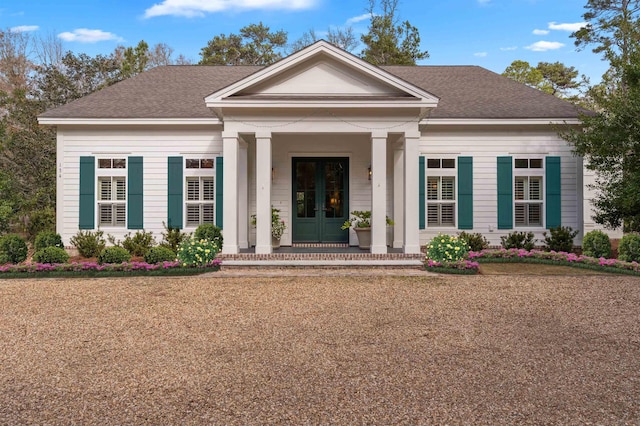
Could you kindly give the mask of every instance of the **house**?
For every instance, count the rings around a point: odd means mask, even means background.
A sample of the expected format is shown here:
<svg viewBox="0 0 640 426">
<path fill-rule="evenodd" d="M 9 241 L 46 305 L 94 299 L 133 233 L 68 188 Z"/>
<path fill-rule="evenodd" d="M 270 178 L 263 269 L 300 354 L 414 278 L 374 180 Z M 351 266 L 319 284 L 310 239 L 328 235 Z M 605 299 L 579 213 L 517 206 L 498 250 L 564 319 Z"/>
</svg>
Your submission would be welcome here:
<svg viewBox="0 0 640 426">
<path fill-rule="evenodd" d="M 271 253 L 270 219 L 272 206 L 280 210 L 287 227 L 281 244 L 358 244 L 354 231 L 339 229 L 352 210 L 372 210 L 372 253 L 386 253 L 389 246 L 414 254 L 437 233 L 480 232 L 497 246 L 502 236 L 516 230 L 533 231 L 538 239 L 547 228 L 563 225 L 584 231 L 583 160 L 572 155 L 571 148 L 556 134 L 561 127 L 579 125 L 578 110 L 569 103 L 476 66 L 374 66 L 322 40 L 270 66 L 175 66 L 159 67 L 40 115 L 39 123 L 57 128 L 57 229 L 66 244 L 80 230 L 100 229 L 119 238 L 132 230 L 163 231 L 163 223 L 192 232 L 199 223 L 213 223 L 223 228 L 225 254 L 255 246 L 255 253 Z M 386 214 L 395 220 L 393 228 L 385 225 Z M 257 215 L 257 227 L 251 226 L 251 215 Z"/>
</svg>

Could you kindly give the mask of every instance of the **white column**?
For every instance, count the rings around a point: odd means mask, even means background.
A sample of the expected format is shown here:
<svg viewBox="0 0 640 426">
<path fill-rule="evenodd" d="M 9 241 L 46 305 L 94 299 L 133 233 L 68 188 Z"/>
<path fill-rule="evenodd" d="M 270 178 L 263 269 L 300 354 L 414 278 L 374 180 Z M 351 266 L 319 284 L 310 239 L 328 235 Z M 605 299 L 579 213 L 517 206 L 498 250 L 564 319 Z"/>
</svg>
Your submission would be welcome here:
<svg viewBox="0 0 640 426">
<path fill-rule="evenodd" d="M 271 222 L 271 202 L 272 158 L 271 135 L 270 131 L 263 133 L 256 133 L 256 243 L 255 254 L 267 254 L 272 253 Z"/>
<path fill-rule="evenodd" d="M 371 245 L 371 253 L 387 253 L 386 238 L 386 174 L 387 132 L 374 132 L 371 136 L 371 156 L 372 178 L 372 192 Z"/>
<path fill-rule="evenodd" d="M 238 208 L 239 212 L 238 216 L 239 238 L 239 248 L 249 248 L 248 237 L 249 218 L 248 213 L 248 144 L 244 141 L 240 141 L 239 156 L 238 195 L 239 201 Z"/>
<path fill-rule="evenodd" d="M 238 237 L 238 170 L 239 148 L 238 134 L 235 132 L 223 132 L 223 156 L 224 160 L 223 205 L 223 234 L 224 238 L 223 247 L 223 253 L 228 254 L 235 254 L 239 252 Z"/>
<path fill-rule="evenodd" d="M 394 150 L 394 165 L 393 212 L 393 219 L 395 223 L 393 230 L 393 248 L 402 248 L 404 244 L 404 150 L 404 146 L 402 145 Z"/>
<path fill-rule="evenodd" d="M 419 189 L 418 185 L 419 175 L 418 169 L 419 155 L 419 132 L 417 129 L 416 132 L 406 133 L 404 141 L 404 248 L 404 253 L 415 254 L 420 254 L 419 231 L 419 207 L 418 203 L 419 197 Z"/>
</svg>

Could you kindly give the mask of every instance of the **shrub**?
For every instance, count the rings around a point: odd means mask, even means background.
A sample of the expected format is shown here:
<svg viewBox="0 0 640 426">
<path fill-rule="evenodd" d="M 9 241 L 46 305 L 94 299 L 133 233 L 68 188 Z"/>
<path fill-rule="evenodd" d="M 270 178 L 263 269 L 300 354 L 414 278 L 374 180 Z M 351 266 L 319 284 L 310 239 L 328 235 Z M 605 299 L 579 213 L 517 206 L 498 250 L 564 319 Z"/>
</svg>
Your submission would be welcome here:
<svg viewBox="0 0 640 426">
<path fill-rule="evenodd" d="M 212 224 L 202 224 L 195 229 L 194 236 L 195 240 L 200 240 L 205 239 L 213 242 L 217 245 L 220 250 L 223 244 L 223 239 L 222 232 L 220 228 Z"/>
<path fill-rule="evenodd" d="M 29 220 L 26 227 L 27 237 L 29 241 L 33 242 L 38 234 L 44 231 L 48 231 L 55 232 L 56 220 L 56 214 L 54 209 L 50 208 L 45 208 L 40 210 L 32 211 L 29 216 Z"/>
<path fill-rule="evenodd" d="M 175 252 L 177 252 L 179 245 L 185 241 L 190 238 L 190 234 L 184 233 L 178 228 L 169 227 L 163 221 L 163 227 L 165 228 L 165 232 L 162 233 L 163 239 L 161 244 L 168 247 Z"/>
<path fill-rule="evenodd" d="M 503 248 L 508 249 L 516 248 L 517 249 L 524 249 L 529 251 L 534 248 L 535 244 L 534 234 L 531 232 L 521 232 L 515 231 L 510 233 L 506 236 L 501 236 L 501 244 Z"/>
<path fill-rule="evenodd" d="M 34 261 L 39 263 L 58 264 L 64 263 L 68 262 L 69 258 L 69 254 L 62 248 L 55 246 L 49 246 L 39 250 L 34 254 L 33 259 Z"/>
<path fill-rule="evenodd" d="M 170 248 L 163 246 L 156 246 L 158 247 L 153 247 L 148 250 L 144 257 L 145 262 L 149 264 L 155 264 L 160 262 L 169 261 L 175 261 L 177 255 Z"/>
<path fill-rule="evenodd" d="M 469 251 L 469 247 L 465 240 L 444 234 L 440 234 L 432 239 L 427 248 L 427 258 L 436 262 L 454 262 L 465 259 L 467 256 Z"/>
<path fill-rule="evenodd" d="M 42 231 L 36 236 L 34 246 L 35 251 L 39 251 L 48 247 L 53 247 L 64 248 L 61 237 L 60 235 L 52 231 Z"/>
<path fill-rule="evenodd" d="M 130 232 L 125 236 L 124 240 L 121 245 L 125 249 L 133 256 L 145 256 L 151 247 L 155 246 L 156 244 L 155 238 L 153 237 L 152 232 L 147 232 L 143 230 L 141 231 L 137 231 L 132 237 Z"/>
<path fill-rule="evenodd" d="M 489 247 L 489 243 L 487 239 L 483 235 L 479 233 L 469 233 L 462 231 L 464 232 L 459 233 L 458 238 L 465 241 L 469 247 L 470 250 L 478 252 Z"/>
<path fill-rule="evenodd" d="M 177 254 L 178 261 L 184 266 L 204 266 L 212 262 L 216 256 L 220 248 L 213 242 L 208 240 L 196 240 L 192 238 L 183 242 L 178 249 Z"/>
<path fill-rule="evenodd" d="M 588 232 L 584 237 L 582 245 L 583 255 L 598 258 L 602 257 L 608 259 L 611 255 L 611 244 L 609 236 L 605 233 L 598 230 Z"/>
<path fill-rule="evenodd" d="M 77 249 L 80 255 L 89 258 L 96 257 L 104 250 L 106 243 L 103 237 L 103 231 L 98 231 L 94 232 L 90 231 L 79 231 L 75 236 L 70 239 L 70 243 Z"/>
<path fill-rule="evenodd" d="M 636 262 L 640 261 L 640 235 L 636 234 L 627 234 L 622 237 L 619 243 L 618 250 L 618 259 L 624 261 L 631 262 L 635 261 Z"/>
<path fill-rule="evenodd" d="M 547 231 L 543 232 L 545 247 L 548 251 L 565 252 L 571 252 L 573 249 L 573 240 L 579 231 L 573 231 L 571 227 L 558 226 L 558 227 L 549 229 L 549 235 L 547 235 Z"/>
<path fill-rule="evenodd" d="M 28 252 L 27 244 L 23 238 L 16 234 L 8 234 L 0 238 L 0 262 L 5 263 L 11 263 L 15 264 L 23 262 L 26 260 Z"/>
<path fill-rule="evenodd" d="M 111 264 L 116 264 L 120 263 L 127 262 L 131 259 L 131 254 L 125 249 L 121 247 L 115 246 L 111 246 L 113 247 L 108 247 L 101 251 L 98 257 L 98 263 L 102 264 L 106 263 Z"/>
</svg>

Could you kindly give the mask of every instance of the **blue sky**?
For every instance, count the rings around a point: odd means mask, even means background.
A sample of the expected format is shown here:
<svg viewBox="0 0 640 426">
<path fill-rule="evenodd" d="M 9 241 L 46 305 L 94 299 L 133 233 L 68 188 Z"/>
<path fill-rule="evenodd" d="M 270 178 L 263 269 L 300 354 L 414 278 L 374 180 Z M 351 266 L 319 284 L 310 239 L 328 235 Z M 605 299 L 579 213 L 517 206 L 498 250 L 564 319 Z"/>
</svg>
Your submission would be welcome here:
<svg viewBox="0 0 640 426">
<path fill-rule="evenodd" d="M 273 30 L 285 29 L 291 42 L 313 27 L 319 36 L 330 27 L 343 27 L 351 25 L 357 34 L 367 31 L 366 7 L 369 0 L 73 0 L 1 0 L 0 5 L 0 28 L 15 31 L 28 31 L 30 35 L 42 37 L 54 35 L 62 40 L 65 50 L 92 55 L 111 53 L 117 45 L 134 45 L 143 39 L 150 45 L 166 43 L 175 50 L 174 56 L 182 54 L 197 63 L 200 50 L 214 35 L 236 33 L 243 26 L 261 21 Z M 401 20 L 408 20 L 419 29 L 423 48 L 429 51 L 430 58 L 421 62 L 426 65 L 478 65 L 500 73 L 515 59 L 527 60 L 533 65 L 541 61 L 553 62 L 560 61 L 590 77 L 592 83 L 598 82 L 608 65 L 588 49 L 578 53 L 570 36 L 571 30 L 579 27 L 587 0 L 400 0 L 399 12 Z"/>
</svg>

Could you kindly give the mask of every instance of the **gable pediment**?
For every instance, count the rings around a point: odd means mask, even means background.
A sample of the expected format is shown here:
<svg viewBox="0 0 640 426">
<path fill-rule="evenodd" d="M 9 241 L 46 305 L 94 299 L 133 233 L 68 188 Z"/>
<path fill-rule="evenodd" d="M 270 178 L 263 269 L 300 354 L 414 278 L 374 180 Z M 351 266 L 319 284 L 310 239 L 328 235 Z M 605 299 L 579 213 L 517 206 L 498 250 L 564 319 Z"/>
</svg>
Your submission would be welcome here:
<svg viewBox="0 0 640 426">
<path fill-rule="evenodd" d="M 228 107 L 237 108 L 265 107 L 276 108 L 318 107 L 367 108 L 432 108 L 437 106 L 438 98 L 418 87 L 360 59 L 324 41 L 320 41 L 292 55 L 206 97 L 205 100 L 207 107 L 219 109 Z"/>
</svg>

